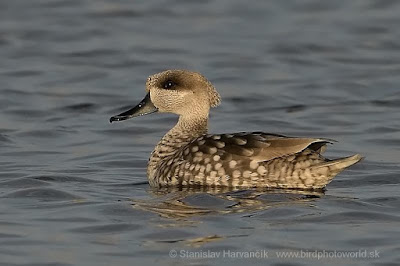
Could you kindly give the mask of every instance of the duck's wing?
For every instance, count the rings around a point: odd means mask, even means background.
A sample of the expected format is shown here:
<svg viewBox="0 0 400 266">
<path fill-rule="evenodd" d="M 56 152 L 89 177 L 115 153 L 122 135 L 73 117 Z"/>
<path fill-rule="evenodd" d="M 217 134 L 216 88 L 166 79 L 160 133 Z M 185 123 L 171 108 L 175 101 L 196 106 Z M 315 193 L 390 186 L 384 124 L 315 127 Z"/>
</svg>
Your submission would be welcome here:
<svg viewBox="0 0 400 266">
<path fill-rule="evenodd" d="M 213 154 L 226 157 L 221 159 L 227 160 L 240 157 L 258 162 L 267 161 L 277 158 L 288 156 L 304 151 L 305 149 L 309 149 L 319 153 L 323 151 L 326 144 L 332 142 L 332 140 L 319 138 L 304 138 L 288 137 L 281 135 L 258 132 L 244 133 L 242 133 L 211 135 L 205 135 L 193 141 L 189 146 L 189 151 L 199 151 L 205 155 L 215 155 Z"/>
</svg>

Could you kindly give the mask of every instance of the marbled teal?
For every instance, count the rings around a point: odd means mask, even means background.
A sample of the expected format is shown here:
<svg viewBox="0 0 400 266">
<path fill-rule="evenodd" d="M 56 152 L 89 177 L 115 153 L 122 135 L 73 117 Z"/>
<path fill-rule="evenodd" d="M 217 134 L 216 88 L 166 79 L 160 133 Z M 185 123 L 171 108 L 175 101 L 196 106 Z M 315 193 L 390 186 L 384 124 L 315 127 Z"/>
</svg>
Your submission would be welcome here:
<svg viewBox="0 0 400 266">
<path fill-rule="evenodd" d="M 111 117 L 110 122 L 124 120 L 134 117 L 157 112 L 166 112 L 180 115 L 177 123 L 161 140 L 156 146 L 149 159 L 147 170 L 148 179 L 151 186 L 157 187 L 170 186 L 201 186 L 243 188 L 258 187 L 304 189 L 320 189 L 325 187 L 335 176 L 346 168 L 360 161 L 362 157 L 358 154 L 348 157 L 331 160 L 324 158 L 322 154 L 330 140 L 319 138 L 300 138 L 260 132 L 221 134 L 208 134 L 208 120 L 210 108 L 220 105 L 220 96 L 214 87 L 205 77 L 198 73 L 185 70 L 168 70 L 151 76 L 147 79 L 146 86 L 147 95 L 137 106 L 121 114 Z"/>
</svg>

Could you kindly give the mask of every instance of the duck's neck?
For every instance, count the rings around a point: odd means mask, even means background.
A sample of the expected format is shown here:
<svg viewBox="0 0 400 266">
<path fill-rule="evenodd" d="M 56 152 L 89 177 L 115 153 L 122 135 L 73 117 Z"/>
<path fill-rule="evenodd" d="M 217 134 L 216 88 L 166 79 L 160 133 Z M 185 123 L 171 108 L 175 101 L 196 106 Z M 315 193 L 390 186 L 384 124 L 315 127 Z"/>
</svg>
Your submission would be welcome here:
<svg viewBox="0 0 400 266">
<path fill-rule="evenodd" d="M 178 121 L 176 125 L 164 136 L 156 146 L 154 150 L 151 155 L 148 166 L 148 177 L 151 178 L 154 174 L 157 168 L 159 163 L 164 159 L 170 159 L 167 157 L 174 155 L 182 146 L 186 145 L 196 138 L 202 135 L 207 133 L 208 127 L 208 114 L 204 116 L 180 116 Z"/>
<path fill-rule="evenodd" d="M 204 134 L 206 134 L 208 130 L 208 116 L 198 117 L 192 117 L 180 116 L 178 121 L 176 125 L 163 137 L 165 137 L 169 135 L 191 138 L 192 139 Z"/>
<path fill-rule="evenodd" d="M 190 142 L 194 139 L 202 135 L 207 133 L 208 127 L 208 116 L 192 118 L 190 117 L 180 116 L 178 121 L 176 125 L 163 137 L 156 147 L 155 152 L 159 151 L 159 156 L 162 157 L 169 155 L 167 153 L 173 152 L 177 149 Z M 163 148 L 160 150 L 166 152 L 160 152 L 158 148 Z"/>
</svg>

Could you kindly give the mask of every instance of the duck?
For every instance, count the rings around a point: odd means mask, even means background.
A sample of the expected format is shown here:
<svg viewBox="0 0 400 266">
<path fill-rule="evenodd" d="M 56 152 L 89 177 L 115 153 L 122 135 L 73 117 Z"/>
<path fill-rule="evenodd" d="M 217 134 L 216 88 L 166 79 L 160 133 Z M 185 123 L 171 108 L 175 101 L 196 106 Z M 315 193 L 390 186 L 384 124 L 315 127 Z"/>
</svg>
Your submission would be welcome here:
<svg viewBox="0 0 400 266">
<path fill-rule="evenodd" d="M 109 122 L 120 121 L 154 113 L 172 113 L 179 116 L 176 125 L 165 134 L 155 147 L 149 158 L 147 168 L 147 175 L 150 186 L 158 188 L 167 187 L 188 187 L 192 186 L 203 187 L 253 188 L 296 189 L 314 190 L 323 189 L 331 182 L 334 177 L 348 167 L 357 163 L 363 158 L 360 154 L 336 159 L 328 159 L 322 156 L 328 144 L 332 143 L 331 139 L 319 138 L 291 137 L 278 134 L 259 132 L 248 132 L 213 134 L 208 134 L 208 126 L 210 109 L 218 106 L 221 102 L 220 95 L 210 81 L 200 73 L 187 70 L 167 70 L 148 77 L 146 83 L 146 95 L 142 101 L 134 107 L 120 114 L 111 117 Z"/>
</svg>

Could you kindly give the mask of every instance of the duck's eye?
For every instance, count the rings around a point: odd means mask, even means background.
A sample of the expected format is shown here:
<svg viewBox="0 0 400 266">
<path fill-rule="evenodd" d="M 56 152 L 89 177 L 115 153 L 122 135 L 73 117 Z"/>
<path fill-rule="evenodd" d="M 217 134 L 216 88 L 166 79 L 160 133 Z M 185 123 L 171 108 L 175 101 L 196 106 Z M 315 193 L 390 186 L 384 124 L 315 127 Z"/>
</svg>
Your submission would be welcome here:
<svg viewBox="0 0 400 266">
<path fill-rule="evenodd" d="M 166 89 L 170 89 L 175 86 L 175 83 L 173 81 L 169 80 L 167 80 L 164 84 L 164 88 Z"/>
</svg>

